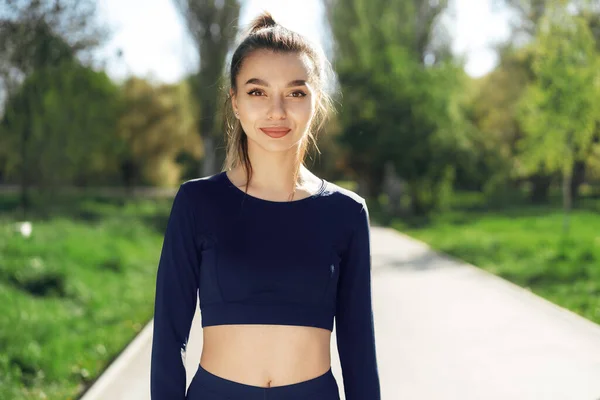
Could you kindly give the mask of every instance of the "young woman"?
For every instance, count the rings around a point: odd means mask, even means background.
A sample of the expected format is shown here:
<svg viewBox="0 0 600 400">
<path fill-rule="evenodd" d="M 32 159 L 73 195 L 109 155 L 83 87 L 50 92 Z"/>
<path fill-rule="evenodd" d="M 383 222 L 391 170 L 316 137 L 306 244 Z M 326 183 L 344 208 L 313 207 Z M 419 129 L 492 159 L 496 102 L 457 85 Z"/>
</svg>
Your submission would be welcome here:
<svg viewBox="0 0 600 400">
<path fill-rule="evenodd" d="M 330 342 L 335 317 L 336 336 L 346 400 L 380 400 L 371 296 L 371 270 L 369 216 L 364 198 L 312 174 L 303 164 L 309 138 L 314 141 L 315 126 L 322 122 L 331 103 L 324 90 L 326 61 L 321 52 L 300 35 L 277 24 L 267 12 L 254 20 L 248 33 L 233 55 L 230 70 L 230 86 L 227 104 L 233 112 L 228 137 L 226 165 L 223 172 L 183 183 L 175 196 L 165 235 L 157 273 L 151 370 L 151 395 L 153 400 L 265 400 L 339 400 L 338 385 L 331 371 Z M 203 347 L 198 369 L 186 393 L 185 351 L 198 296 L 203 330 Z"/>
</svg>

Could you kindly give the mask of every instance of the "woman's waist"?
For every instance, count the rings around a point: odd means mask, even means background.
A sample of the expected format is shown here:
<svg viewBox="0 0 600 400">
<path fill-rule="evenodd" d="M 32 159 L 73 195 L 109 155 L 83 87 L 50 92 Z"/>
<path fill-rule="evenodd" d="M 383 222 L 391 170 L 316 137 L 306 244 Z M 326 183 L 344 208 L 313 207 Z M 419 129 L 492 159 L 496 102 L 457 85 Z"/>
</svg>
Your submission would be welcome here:
<svg viewBox="0 0 600 400">
<path fill-rule="evenodd" d="M 222 325 L 203 328 L 203 344 L 200 362 L 205 369 L 220 377 L 244 384 L 266 387 L 286 385 L 304 381 L 322 375 L 329 369 L 331 364 L 330 347 L 331 332 L 326 329 L 312 327 L 272 325 Z"/>
</svg>

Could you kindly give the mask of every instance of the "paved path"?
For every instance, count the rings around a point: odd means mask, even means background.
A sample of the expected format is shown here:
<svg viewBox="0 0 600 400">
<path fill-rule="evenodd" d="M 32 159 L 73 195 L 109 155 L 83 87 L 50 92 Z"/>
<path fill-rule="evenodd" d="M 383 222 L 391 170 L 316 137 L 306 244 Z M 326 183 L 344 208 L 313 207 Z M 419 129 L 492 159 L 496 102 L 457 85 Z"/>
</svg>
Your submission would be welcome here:
<svg viewBox="0 0 600 400">
<path fill-rule="evenodd" d="M 431 251 L 426 245 L 386 228 L 372 227 L 372 236 L 374 313 L 377 347 L 383 400 L 600 400 L 600 327 L 517 286 L 477 268 Z M 150 323 L 133 343 L 86 394 L 83 400 L 148 400 L 150 348 L 152 323 Z M 200 317 L 198 313 L 194 320 L 188 351 L 188 384 L 195 372 L 202 346 Z M 332 368 L 343 396 L 342 382 L 334 330 L 331 344 Z"/>
</svg>

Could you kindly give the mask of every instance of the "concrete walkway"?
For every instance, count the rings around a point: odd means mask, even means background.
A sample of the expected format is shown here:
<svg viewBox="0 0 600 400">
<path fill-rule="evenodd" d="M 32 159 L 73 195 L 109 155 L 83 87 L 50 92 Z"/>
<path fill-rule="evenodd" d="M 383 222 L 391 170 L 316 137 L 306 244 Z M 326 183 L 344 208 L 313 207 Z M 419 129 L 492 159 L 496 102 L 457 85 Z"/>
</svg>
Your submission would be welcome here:
<svg viewBox="0 0 600 400">
<path fill-rule="evenodd" d="M 423 244 L 390 229 L 372 227 L 373 301 L 378 357 L 383 400 L 600 400 L 600 327 L 521 288 L 475 267 L 436 253 Z M 149 370 L 152 323 L 150 323 L 138 337 L 84 396 L 83 400 L 149 400 Z M 202 346 L 200 315 L 196 313 L 187 354 L 188 384 L 196 370 Z M 334 332 L 331 345 L 332 367 L 343 398 L 342 379 Z"/>
</svg>

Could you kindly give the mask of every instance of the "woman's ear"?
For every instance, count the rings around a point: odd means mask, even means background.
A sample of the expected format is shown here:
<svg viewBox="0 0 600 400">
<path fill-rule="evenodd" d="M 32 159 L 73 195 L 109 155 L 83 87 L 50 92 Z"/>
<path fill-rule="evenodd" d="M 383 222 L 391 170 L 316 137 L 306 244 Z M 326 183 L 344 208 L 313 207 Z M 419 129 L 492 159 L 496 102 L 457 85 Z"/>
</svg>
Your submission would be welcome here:
<svg viewBox="0 0 600 400">
<path fill-rule="evenodd" d="M 232 104 L 232 108 L 235 114 L 237 115 L 238 112 L 237 107 L 237 101 L 236 96 L 234 91 L 230 87 L 229 92 Z"/>
</svg>

